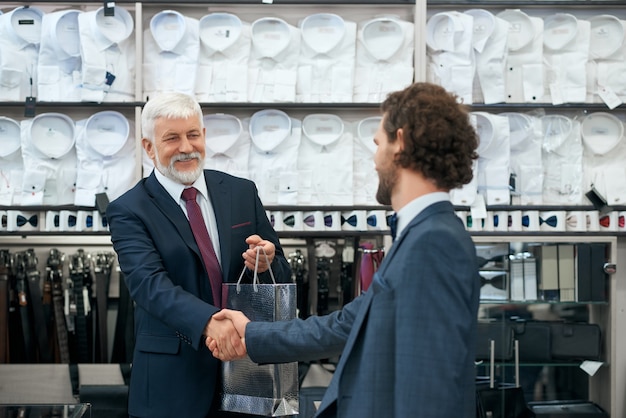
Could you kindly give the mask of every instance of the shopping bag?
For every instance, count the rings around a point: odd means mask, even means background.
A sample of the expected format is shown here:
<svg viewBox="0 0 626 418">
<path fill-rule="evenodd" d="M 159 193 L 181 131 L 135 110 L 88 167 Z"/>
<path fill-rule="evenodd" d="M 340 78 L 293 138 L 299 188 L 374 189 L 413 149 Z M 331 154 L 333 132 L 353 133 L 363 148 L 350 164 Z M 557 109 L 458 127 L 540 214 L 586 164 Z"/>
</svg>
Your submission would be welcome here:
<svg viewBox="0 0 626 418">
<path fill-rule="evenodd" d="M 275 364 L 255 364 L 248 356 L 242 359 L 222 363 L 222 377 L 221 410 L 274 417 L 298 414 L 298 362 Z M 257 247 L 257 257 L 252 284 L 241 283 L 245 267 L 236 283 L 222 283 L 222 307 L 241 311 L 252 321 L 269 321 L 288 320 L 296 317 L 296 283 L 277 284 L 270 267 L 271 284 L 260 284 L 258 274 L 258 261 L 262 247 Z"/>
</svg>

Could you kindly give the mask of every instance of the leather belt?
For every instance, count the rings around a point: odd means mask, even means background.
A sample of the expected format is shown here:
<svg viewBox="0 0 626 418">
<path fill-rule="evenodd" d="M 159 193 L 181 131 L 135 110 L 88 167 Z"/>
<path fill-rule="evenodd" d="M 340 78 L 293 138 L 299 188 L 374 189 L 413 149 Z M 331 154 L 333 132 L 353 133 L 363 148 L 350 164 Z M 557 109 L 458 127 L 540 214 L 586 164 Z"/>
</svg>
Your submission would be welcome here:
<svg viewBox="0 0 626 418">
<path fill-rule="evenodd" d="M 74 320 L 75 320 L 75 333 L 74 356 L 73 362 L 78 363 L 87 363 L 92 362 L 90 351 L 90 325 L 91 311 L 90 294 L 91 280 L 90 275 L 91 271 L 90 266 L 90 261 L 83 249 L 78 249 L 76 253 L 73 255 L 69 264 L 70 270 L 70 277 L 72 284 L 72 290 L 76 308 Z"/>
<path fill-rule="evenodd" d="M 9 363 L 9 331 L 8 327 L 9 309 L 9 279 L 8 275 L 9 271 L 9 255 L 7 250 L 0 250 L 0 339 L 3 343 L 0 343 L 0 363 Z"/>
<path fill-rule="evenodd" d="M 48 334 L 47 323 L 43 307 L 43 297 L 41 289 L 41 280 L 39 272 L 37 269 L 37 258 L 33 249 L 28 249 L 25 253 L 24 257 L 26 274 L 30 296 L 30 301 L 33 318 L 33 329 L 37 343 L 40 363 L 51 363 L 53 360 Z"/>
<path fill-rule="evenodd" d="M 64 255 L 56 249 L 52 248 L 49 253 L 46 270 L 47 272 L 47 281 L 51 285 L 53 316 L 53 320 L 55 327 L 56 340 L 58 349 L 59 362 L 67 365 L 70 361 L 70 357 L 68 341 L 68 334 L 66 326 L 66 322 L 63 310 L 64 306 L 63 283 L 63 276 L 62 272 Z"/>
<path fill-rule="evenodd" d="M 96 339 L 97 343 L 96 360 L 101 363 L 108 363 L 108 353 L 107 344 L 108 340 L 107 333 L 108 292 L 109 288 L 111 271 L 114 259 L 114 253 L 108 252 L 95 254 L 94 267 L 95 278 L 96 300 L 97 330 Z"/>
</svg>

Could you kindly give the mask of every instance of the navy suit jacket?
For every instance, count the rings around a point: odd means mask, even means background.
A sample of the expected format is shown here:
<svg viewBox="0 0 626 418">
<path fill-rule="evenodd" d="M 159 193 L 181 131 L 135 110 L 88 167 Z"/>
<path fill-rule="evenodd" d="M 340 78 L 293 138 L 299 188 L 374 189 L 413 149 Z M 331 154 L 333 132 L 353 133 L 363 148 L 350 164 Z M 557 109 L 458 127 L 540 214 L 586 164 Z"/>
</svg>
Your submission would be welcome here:
<svg viewBox="0 0 626 418">
<path fill-rule="evenodd" d="M 129 397 L 129 415 L 141 417 L 206 417 L 210 410 L 219 381 L 219 363 L 204 345 L 203 331 L 210 317 L 220 309 L 214 307 L 209 279 L 186 216 L 179 205 L 160 184 L 153 173 L 123 195 L 109 204 L 106 214 L 110 229 L 112 242 L 131 296 L 135 303 L 135 340 Z M 224 282 L 236 282 L 244 267 L 242 254 L 248 247 L 244 240 L 254 233 L 276 244 L 276 255 L 271 267 L 278 281 L 291 282 L 291 271 L 276 234 L 268 220 L 254 184 L 250 181 L 212 170 L 205 170 L 204 174 L 217 222 L 220 244 L 223 278 Z"/>
<path fill-rule="evenodd" d="M 449 202 L 438 202 L 428 207 L 414 218 L 395 242 L 381 264 L 368 291 L 338 311 L 326 316 L 272 323 L 250 322 L 246 329 L 246 344 L 250 358 L 257 363 L 318 359 L 342 354 L 339 363 L 317 413 L 317 417 L 392 418 L 420 417 L 441 418 L 475 416 L 475 338 L 480 285 L 474 244 Z"/>
</svg>

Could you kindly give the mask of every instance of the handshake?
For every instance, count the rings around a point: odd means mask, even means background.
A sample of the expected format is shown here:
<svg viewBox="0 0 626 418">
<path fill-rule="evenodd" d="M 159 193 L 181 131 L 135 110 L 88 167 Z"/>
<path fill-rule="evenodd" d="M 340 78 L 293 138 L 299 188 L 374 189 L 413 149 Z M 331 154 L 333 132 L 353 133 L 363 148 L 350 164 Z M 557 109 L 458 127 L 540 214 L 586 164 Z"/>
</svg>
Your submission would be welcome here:
<svg viewBox="0 0 626 418">
<path fill-rule="evenodd" d="M 251 321 L 241 312 L 227 309 L 223 309 L 212 316 L 205 329 L 205 334 L 207 337 L 205 343 L 207 347 L 212 353 L 214 357 L 224 361 L 229 361 L 243 358 L 247 355 L 247 351 L 245 343 L 245 331 L 247 323 Z"/>
</svg>

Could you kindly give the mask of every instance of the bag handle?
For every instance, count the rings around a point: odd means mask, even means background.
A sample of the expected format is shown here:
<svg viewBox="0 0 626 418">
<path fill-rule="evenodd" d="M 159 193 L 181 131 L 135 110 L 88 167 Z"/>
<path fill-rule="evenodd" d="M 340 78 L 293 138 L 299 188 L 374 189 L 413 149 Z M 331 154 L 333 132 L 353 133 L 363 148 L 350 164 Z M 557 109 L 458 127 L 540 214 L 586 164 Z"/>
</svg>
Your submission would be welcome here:
<svg viewBox="0 0 626 418">
<path fill-rule="evenodd" d="M 268 265 L 268 269 L 270 276 L 272 280 L 272 284 L 276 285 L 276 281 L 273 272 L 271 268 L 271 263 L 269 262 L 269 258 L 265 250 L 262 246 L 255 247 L 257 254 L 255 260 L 255 265 L 253 279 L 253 288 L 256 293 L 258 290 L 259 279 L 258 274 L 258 267 L 260 252 L 262 251 L 265 257 L 266 261 Z M 237 287 L 235 288 L 239 294 L 241 281 L 246 270 L 245 265 L 237 281 Z"/>
</svg>

